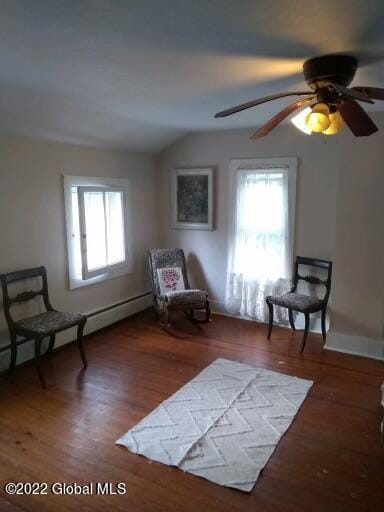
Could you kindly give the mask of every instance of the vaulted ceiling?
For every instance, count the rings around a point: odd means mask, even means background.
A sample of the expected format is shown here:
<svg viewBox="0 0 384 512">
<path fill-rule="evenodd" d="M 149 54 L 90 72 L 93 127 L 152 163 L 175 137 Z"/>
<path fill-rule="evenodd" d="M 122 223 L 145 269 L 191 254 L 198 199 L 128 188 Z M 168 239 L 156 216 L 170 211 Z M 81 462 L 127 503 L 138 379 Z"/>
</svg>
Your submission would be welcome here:
<svg viewBox="0 0 384 512">
<path fill-rule="evenodd" d="M 0 4 L 0 131 L 29 135 L 83 144 L 157 151 L 189 131 L 259 126 L 293 99 L 275 101 L 226 119 L 213 119 L 215 112 L 259 96 L 306 87 L 301 72 L 303 60 L 316 55 L 337 52 L 346 52 L 357 56 L 361 63 L 354 84 L 384 86 L 384 2 L 379 0 L 76 0 L 2 0 Z M 383 103 L 374 105 L 373 109 L 384 109 Z"/>
</svg>

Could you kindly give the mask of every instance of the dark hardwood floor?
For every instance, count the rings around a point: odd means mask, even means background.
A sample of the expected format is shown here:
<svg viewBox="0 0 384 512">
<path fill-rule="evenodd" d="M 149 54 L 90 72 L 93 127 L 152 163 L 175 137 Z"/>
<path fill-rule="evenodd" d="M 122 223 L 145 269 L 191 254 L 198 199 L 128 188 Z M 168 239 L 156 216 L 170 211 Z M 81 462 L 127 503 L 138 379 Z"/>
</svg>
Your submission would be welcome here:
<svg viewBox="0 0 384 512">
<path fill-rule="evenodd" d="M 267 326 L 215 315 L 212 324 L 191 325 L 184 317 L 177 317 L 171 332 L 164 332 L 158 326 L 152 312 L 145 312 L 86 338 L 85 343 L 89 364 L 87 371 L 80 371 L 81 363 L 76 345 L 67 346 L 43 362 L 49 388 L 44 391 L 40 388 L 33 364 L 18 368 L 13 376 L 0 381 L 0 511 L 121 511 L 208 512 L 212 511 L 329 512 L 384 511 L 384 446 L 380 442 L 379 424 L 381 419 L 379 387 L 384 378 L 384 363 L 323 350 L 320 336 L 310 334 L 304 354 L 299 353 L 301 333 L 275 327 L 270 343 L 266 338 Z M 316 381 L 291 427 L 281 441 L 250 494 L 224 488 L 179 470 L 150 461 L 114 444 L 115 440 L 205 367 L 220 356 Z M 119 496 L 62 496 L 58 495 L 6 496 L 2 486 L 8 482 L 125 482 L 127 493 Z"/>
</svg>

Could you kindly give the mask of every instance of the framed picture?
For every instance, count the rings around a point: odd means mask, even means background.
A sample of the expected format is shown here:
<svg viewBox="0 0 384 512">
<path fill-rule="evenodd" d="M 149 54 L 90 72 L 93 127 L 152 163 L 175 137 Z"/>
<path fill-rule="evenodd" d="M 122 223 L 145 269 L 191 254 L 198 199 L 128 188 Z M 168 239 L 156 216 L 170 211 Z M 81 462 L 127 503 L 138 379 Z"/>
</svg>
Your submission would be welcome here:
<svg viewBox="0 0 384 512">
<path fill-rule="evenodd" d="M 199 168 L 197 169 L 174 169 L 172 177 L 172 195 L 171 199 L 172 228 L 187 229 L 213 230 L 213 168 Z"/>
</svg>

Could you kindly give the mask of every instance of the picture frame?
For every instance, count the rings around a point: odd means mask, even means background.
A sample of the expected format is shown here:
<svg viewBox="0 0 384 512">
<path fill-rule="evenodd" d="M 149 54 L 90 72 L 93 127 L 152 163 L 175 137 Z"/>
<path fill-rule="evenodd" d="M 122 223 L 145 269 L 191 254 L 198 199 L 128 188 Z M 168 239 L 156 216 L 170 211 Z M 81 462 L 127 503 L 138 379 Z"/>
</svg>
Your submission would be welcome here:
<svg viewBox="0 0 384 512">
<path fill-rule="evenodd" d="M 171 225 L 173 229 L 179 229 L 213 230 L 213 168 L 191 168 L 189 169 L 174 169 L 172 175 L 171 214 Z"/>
</svg>

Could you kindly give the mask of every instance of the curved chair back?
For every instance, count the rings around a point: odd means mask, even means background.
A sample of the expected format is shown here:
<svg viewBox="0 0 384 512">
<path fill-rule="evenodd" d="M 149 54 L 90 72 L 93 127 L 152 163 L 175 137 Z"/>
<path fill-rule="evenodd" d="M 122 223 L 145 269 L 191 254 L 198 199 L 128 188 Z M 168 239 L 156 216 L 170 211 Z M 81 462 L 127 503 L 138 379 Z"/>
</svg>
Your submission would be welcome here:
<svg viewBox="0 0 384 512">
<path fill-rule="evenodd" d="M 322 300 L 326 304 L 328 301 L 331 289 L 332 261 L 317 259 L 306 257 L 297 256 L 295 264 L 294 279 L 293 286 L 291 291 L 296 292 L 298 284 L 300 280 L 307 282 L 314 285 L 323 285 L 326 289 L 325 295 Z M 323 269 L 327 271 L 327 275 L 326 279 L 320 279 L 319 277 L 311 275 L 304 276 L 299 273 L 299 265 L 311 266 L 309 267 L 319 268 Z"/>
<path fill-rule="evenodd" d="M 172 248 L 170 249 L 152 249 L 148 253 L 152 284 L 152 288 L 155 295 L 161 295 L 160 287 L 157 270 L 161 268 L 165 268 L 180 267 L 183 275 L 185 290 L 190 288 L 186 270 L 186 264 L 183 250 L 179 248 Z"/>
<path fill-rule="evenodd" d="M 50 303 L 48 291 L 47 275 L 45 267 L 41 265 L 41 267 L 30 268 L 1 275 L 0 277 L 2 285 L 3 301 L 4 312 L 8 326 L 12 326 L 13 322 L 11 311 L 12 304 L 26 302 L 33 299 L 38 296 L 42 296 L 44 304 L 47 310 L 54 310 Z M 42 285 L 41 289 L 34 291 L 25 291 L 11 297 L 9 293 L 9 285 L 13 283 L 38 277 L 42 278 Z"/>
</svg>

